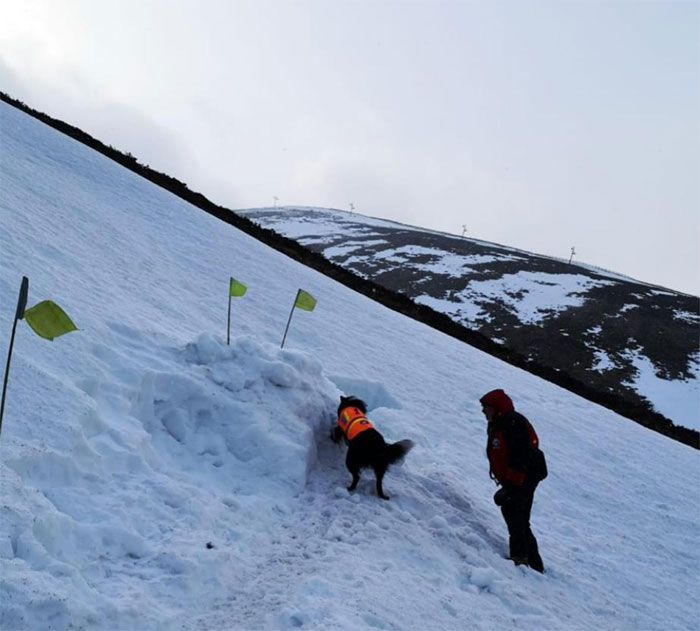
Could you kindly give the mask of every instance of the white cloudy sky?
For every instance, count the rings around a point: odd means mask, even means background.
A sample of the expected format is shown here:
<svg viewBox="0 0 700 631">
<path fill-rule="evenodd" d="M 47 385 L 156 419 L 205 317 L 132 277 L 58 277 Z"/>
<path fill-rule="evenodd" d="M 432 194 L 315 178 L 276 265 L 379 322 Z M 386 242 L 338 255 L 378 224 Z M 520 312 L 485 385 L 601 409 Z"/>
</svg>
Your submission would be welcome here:
<svg viewBox="0 0 700 631">
<path fill-rule="evenodd" d="M 633 2 L 469 2 L 465 1 L 231 0 L 0 0 L 0 89 L 38 109 L 72 123 L 231 208 L 270 206 L 277 195 L 281 203 L 349 208 L 351 202 L 359 212 L 459 234 L 466 223 L 469 235 L 565 258 L 574 244 L 580 260 L 691 293 L 700 294 L 700 7 L 699 1 Z"/>
</svg>

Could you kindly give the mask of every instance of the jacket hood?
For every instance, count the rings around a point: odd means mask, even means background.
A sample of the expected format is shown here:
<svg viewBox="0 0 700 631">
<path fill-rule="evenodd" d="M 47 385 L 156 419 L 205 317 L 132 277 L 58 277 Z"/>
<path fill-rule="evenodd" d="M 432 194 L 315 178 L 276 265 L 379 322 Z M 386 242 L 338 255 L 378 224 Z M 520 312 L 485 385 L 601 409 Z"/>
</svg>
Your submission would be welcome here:
<svg viewBox="0 0 700 631">
<path fill-rule="evenodd" d="M 480 400 L 481 404 L 495 408 L 497 410 L 498 416 L 500 416 L 508 412 L 514 411 L 514 406 L 512 401 L 508 395 L 501 389 L 495 389 L 482 396 Z"/>
</svg>

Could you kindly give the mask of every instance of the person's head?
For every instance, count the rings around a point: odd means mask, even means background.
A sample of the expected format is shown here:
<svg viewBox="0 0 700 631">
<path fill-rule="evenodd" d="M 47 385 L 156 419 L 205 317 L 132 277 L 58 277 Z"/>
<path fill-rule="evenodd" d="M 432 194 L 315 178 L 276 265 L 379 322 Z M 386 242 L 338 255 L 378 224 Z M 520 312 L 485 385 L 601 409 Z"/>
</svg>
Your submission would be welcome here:
<svg viewBox="0 0 700 631">
<path fill-rule="evenodd" d="M 493 406 L 487 405 L 482 404 L 482 412 L 486 418 L 488 422 L 493 421 L 496 417 L 497 411 Z"/>
<path fill-rule="evenodd" d="M 514 410 L 514 406 L 509 396 L 501 389 L 497 389 L 489 392 L 482 396 L 480 400 L 482 406 L 482 410 L 486 418 L 490 422 L 506 413 Z"/>
</svg>

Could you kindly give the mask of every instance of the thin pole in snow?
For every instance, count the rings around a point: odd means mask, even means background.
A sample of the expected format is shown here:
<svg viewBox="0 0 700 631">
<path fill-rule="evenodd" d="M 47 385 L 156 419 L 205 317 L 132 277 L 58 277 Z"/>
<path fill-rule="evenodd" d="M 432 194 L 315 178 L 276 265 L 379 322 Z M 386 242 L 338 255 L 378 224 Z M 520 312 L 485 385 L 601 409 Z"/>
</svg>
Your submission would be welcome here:
<svg viewBox="0 0 700 631">
<path fill-rule="evenodd" d="M 290 324 L 294 311 L 299 294 L 301 290 L 299 289 L 296 296 L 290 312 L 289 318 L 287 324 L 281 346 L 283 349 L 287 334 Z"/>
<path fill-rule="evenodd" d="M 568 263 L 571 264 L 573 256 L 576 254 L 574 245 L 573 247 L 572 245 L 571 250 L 571 254 Z"/>
<path fill-rule="evenodd" d="M 24 317 L 24 312 L 26 307 L 28 292 L 28 278 L 23 275 L 16 312 L 13 324 L 4 378 L 2 396 L 0 404 L 0 433 L 1 431 L 6 397 L 6 393 L 9 375 L 10 366 L 15 336 L 16 330 L 17 322 Z"/>
<path fill-rule="evenodd" d="M 230 277 L 228 297 L 228 307 L 227 330 L 227 345 L 230 345 L 230 330 L 231 308 L 231 285 L 233 281 L 233 277 Z"/>
</svg>

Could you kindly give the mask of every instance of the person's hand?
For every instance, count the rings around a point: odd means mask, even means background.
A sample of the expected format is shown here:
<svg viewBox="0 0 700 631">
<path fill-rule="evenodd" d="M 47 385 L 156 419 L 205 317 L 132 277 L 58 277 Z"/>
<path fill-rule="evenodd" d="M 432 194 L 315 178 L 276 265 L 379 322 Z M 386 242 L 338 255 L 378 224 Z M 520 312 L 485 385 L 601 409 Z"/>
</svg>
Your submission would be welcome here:
<svg viewBox="0 0 700 631">
<path fill-rule="evenodd" d="M 508 501 L 509 497 L 508 491 L 503 486 L 494 494 L 493 499 L 494 503 L 499 507 L 504 505 Z"/>
</svg>

